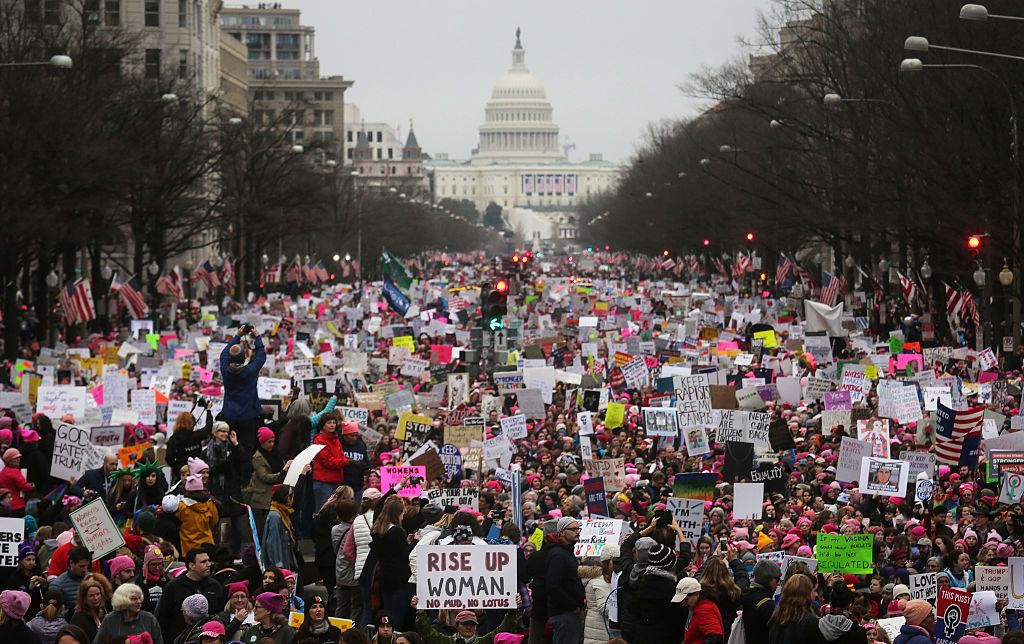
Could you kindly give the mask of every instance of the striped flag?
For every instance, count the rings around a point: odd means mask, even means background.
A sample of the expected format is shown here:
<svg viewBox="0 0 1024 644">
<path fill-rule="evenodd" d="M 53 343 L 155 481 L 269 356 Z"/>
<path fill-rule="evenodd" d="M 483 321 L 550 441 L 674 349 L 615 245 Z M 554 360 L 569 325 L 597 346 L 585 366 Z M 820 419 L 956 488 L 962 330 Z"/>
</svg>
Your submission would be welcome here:
<svg viewBox="0 0 1024 644">
<path fill-rule="evenodd" d="M 965 289 L 961 292 L 961 296 L 963 303 L 961 309 L 962 313 L 961 320 L 970 320 L 977 330 L 981 327 L 980 314 L 976 302 L 969 290 Z"/>
<path fill-rule="evenodd" d="M 282 272 L 281 263 L 276 263 L 262 270 L 261 281 L 266 285 L 281 283 Z"/>
<path fill-rule="evenodd" d="M 318 279 L 322 282 L 327 282 L 330 276 L 322 260 L 317 262 L 314 268 Z"/>
<path fill-rule="evenodd" d="M 884 289 L 876 278 L 858 265 L 857 268 L 866 283 L 868 283 L 872 288 L 874 295 L 875 302 L 882 302 L 885 298 Z"/>
<path fill-rule="evenodd" d="M 305 282 L 309 284 L 316 284 L 318 281 L 318 275 L 312 262 L 307 262 L 302 268 L 302 275 Z"/>
<path fill-rule="evenodd" d="M 660 264 L 660 268 L 665 271 L 670 271 L 675 267 L 676 263 L 674 259 L 670 257 L 666 257 Z"/>
<path fill-rule="evenodd" d="M 64 314 L 64 318 L 68 324 L 83 323 L 95 319 L 95 308 L 90 283 L 83 277 L 76 280 L 70 280 L 59 293 L 59 298 Z"/>
<path fill-rule="evenodd" d="M 220 280 L 218 276 L 217 271 L 213 265 L 208 260 L 201 263 L 195 270 L 191 278 L 193 282 L 202 281 L 210 291 L 215 291 L 220 285 Z"/>
<path fill-rule="evenodd" d="M 712 261 L 715 268 L 719 273 L 725 277 L 729 277 L 729 273 L 728 273 L 722 260 L 715 256 Z"/>
<path fill-rule="evenodd" d="M 795 269 L 803 285 L 808 289 L 813 289 L 814 283 L 810 273 L 798 263 L 794 262 Z"/>
<path fill-rule="evenodd" d="M 236 280 L 235 265 L 234 260 L 225 258 L 220 273 L 220 280 L 224 284 L 226 292 L 233 292 Z"/>
<path fill-rule="evenodd" d="M 779 260 L 778 259 L 775 281 L 776 284 L 782 284 L 785 280 L 789 273 L 795 269 L 794 263 L 786 256 L 780 253 Z"/>
<path fill-rule="evenodd" d="M 180 301 L 183 297 L 183 290 L 182 279 L 179 268 L 176 265 L 172 271 L 162 271 L 156 283 L 156 289 L 158 293 L 171 296 L 175 302 Z"/>
<path fill-rule="evenodd" d="M 986 406 L 982 405 L 966 410 L 953 410 L 938 402 L 936 415 L 935 434 L 935 450 L 937 463 L 955 467 L 961 465 L 976 465 L 981 434 L 981 427 Z"/>
<path fill-rule="evenodd" d="M 301 283 L 302 279 L 302 272 L 300 263 L 297 259 L 288 265 L 284 272 L 284 281 L 287 283 Z"/>
<path fill-rule="evenodd" d="M 914 280 L 906 276 L 901 272 L 897 272 L 904 298 L 908 306 L 914 306 L 919 297 L 919 293 L 918 288 Z"/>
<path fill-rule="evenodd" d="M 845 294 L 846 283 L 844 275 L 834 276 L 823 270 L 823 283 L 820 295 L 820 301 L 828 306 L 834 306 L 839 296 Z"/>
<path fill-rule="evenodd" d="M 110 292 L 117 292 L 124 303 L 133 319 L 139 319 L 144 317 L 148 314 L 149 310 L 142 293 L 142 285 L 140 280 L 135 275 L 124 281 L 116 270 L 111 281 Z"/>
<path fill-rule="evenodd" d="M 738 254 L 736 263 L 739 267 L 739 271 L 742 273 L 746 273 L 752 270 L 753 263 L 751 257 L 743 252 L 739 252 Z"/>
</svg>

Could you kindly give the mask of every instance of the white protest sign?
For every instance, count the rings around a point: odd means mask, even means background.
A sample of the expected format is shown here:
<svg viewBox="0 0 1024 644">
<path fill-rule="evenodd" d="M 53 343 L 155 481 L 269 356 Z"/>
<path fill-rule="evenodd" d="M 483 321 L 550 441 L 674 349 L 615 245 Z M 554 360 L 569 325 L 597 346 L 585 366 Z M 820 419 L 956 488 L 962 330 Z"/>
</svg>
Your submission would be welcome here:
<svg viewBox="0 0 1024 644">
<path fill-rule="evenodd" d="M 478 506 L 480 492 L 478 487 L 472 487 L 468 488 L 451 488 L 424 490 L 421 495 L 423 498 L 427 499 L 428 503 L 436 503 L 444 507 L 454 506 L 459 507 L 467 507 L 475 510 Z"/>
<path fill-rule="evenodd" d="M 859 482 L 860 488 L 863 494 L 867 494 L 905 497 L 908 483 L 909 464 L 905 461 L 869 457 L 862 460 Z"/>
<path fill-rule="evenodd" d="M 356 422 L 362 425 L 366 425 L 369 418 L 369 409 L 354 407 L 340 407 L 344 422 Z"/>
<path fill-rule="evenodd" d="M 450 609 L 454 610 L 497 609 L 515 609 L 518 591 L 516 546 L 511 545 L 465 546 L 459 545 L 427 546 L 418 546 L 416 593 L 419 601 L 418 610 Z"/>
<path fill-rule="evenodd" d="M 86 470 L 98 467 L 102 464 L 102 457 L 92 445 L 90 441 L 90 431 L 67 423 L 59 423 L 56 428 L 50 472 L 51 476 L 67 481 L 73 478 L 79 479 Z"/>
<path fill-rule="evenodd" d="M 527 432 L 526 419 L 524 415 L 520 414 L 513 416 L 500 419 L 501 432 L 511 439 L 521 439 L 527 437 Z"/>
<path fill-rule="evenodd" d="M 291 379 L 284 379 L 264 377 L 259 377 L 257 381 L 257 394 L 260 399 L 266 399 L 283 398 L 289 395 L 291 388 Z"/>
<path fill-rule="evenodd" d="M 175 421 L 180 413 L 192 413 L 193 404 L 192 401 L 186 400 L 169 400 L 167 406 L 167 421 L 170 425 Z M 197 427 L 203 427 L 198 422 L 197 423 Z M 136 401 L 133 397 L 133 403 Z"/>
<path fill-rule="evenodd" d="M 1004 566 L 980 566 L 975 566 L 975 582 L 977 591 L 990 591 L 994 592 L 998 599 L 1007 600 L 1009 593 L 1009 569 Z"/>
<path fill-rule="evenodd" d="M 579 539 L 574 548 L 575 556 L 579 558 L 594 557 L 599 557 L 604 547 L 609 544 L 618 544 L 624 522 L 616 519 L 580 519 L 580 528 Z"/>
<path fill-rule="evenodd" d="M 302 474 L 306 466 L 311 464 L 316 454 L 326 446 L 318 443 L 307 447 L 296 455 L 288 469 L 283 483 L 293 487 L 297 484 L 299 476 Z"/>
<path fill-rule="evenodd" d="M 90 431 L 90 442 L 94 445 L 104 447 L 124 447 L 124 438 L 125 428 L 121 425 L 115 425 L 113 426 L 108 426 L 92 427 Z"/>
<path fill-rule="evenodd" d="M 999 612 L 996 608 L 997 598 L 995 593 L 991 591 L 979 591 L 973 593 L 966 623 L 967 630 L 977 629 L 1001 624 Z"/>
<path fill-rule="evenodd" d="M 937 573 L 931 573 L 913 574 L 909 576 L 909 584 L 911 599 L 922 599 L 933 603 L 937 598 L 938 591 L 937 582 Z"/>
<path fill-rule="evenodd" d="M 680 429 L 709 426 L 713 424 L 712 409 L 710 390 L 710 379 L 707 373 L 687 376 L 673 376 L 674 390 L 678 415 L 678 424 Z"/>
<path fill-rule="evenodd" d="M 24 539 L 24 518 L 0 518 L 0 568 L 10 568 L 17 567 L 19 562 L 18 551 L 19 546 Z"/>
<path fill-rule="evenodd" d="M 69 414 L 77 420 L 81 419 L 85 416 L 86 402 L 86 387 L 61 385 L 59 386 L 42 386 L 38 387 L 36 409 L 38 413 L 42 413 L 54 420 Z"/>
<path fill-rule="evenodd" d="M 105 370 L 103 376 L 103 405 L 113 407 L 127 407 L 128 401 L 128 392 L 129 384 L 127 375 L 117 370 Z"/>
<path fill-rule="evenodd" d="M 577 413 L 577 421 L 579 428 L 579 434 L 582 436 L 594 435 L 593 418 L 593 413 L 589 411 L 585 411 Z"/>
<path fill-rule="evenodd" d="M 429 369 L 430 364 L 429 360 L 422 359 L 414 356 L 410 356 L 403 359 L 401 366 L 400 375 L 408 377 L 417 378 L 421 377 L 423 373 Z"/>
<path fill-rule="evenodd" d="M 126 544 L 123 536 L 111 516 L 103 499 L 98 498 L 81 506 L 70 513 L 69 517 L 84 546 L 90 550 L 94 559 L 98 560 Z"/>
<path fill-rule="evenodd" d="M 761 519 L 762 515 L 762 506 L 764 495 L 764 483 L 760 482 L 758 483 L 736 483 L 734 486 L 734 495 L 735 499 L 734 508 L 734 519 Z"/>
<path fill-rule="evenodd" d="M 1024 609 L 1024 557 L 1008 557 L 1009 568 L 1007 576 L 1007 585 L 1010 591 L 1007 595 L 1007 608 L 1014 610 Z"/>
<path fill-rule="evenodd" d="M 680 528 L 683 534 L 683 541 L 689 542 L 694 549 L 701 536 L 704 522 L 704 502 L 699 500 L 671 497 L 666 500 L 667 508 L 671 512 L 676 523 Z"/>
<path fill-rule="evenodd" d="M 131 410 L 138 414 L 141 423 L 154 426 L 157 422 L 156 411 L 156 391 L 151 389 L 137 389 L 131 391 Z"/>
<path fill-rule="evenodd" d="M 862 459 L 872 456 L 872 444 L 868 441 L 860 440 L 849 437 L 842 437 L 836 471 L 836 477 L 837 481 L 849 483 L 850 482 L 859 481 Z"/>
<path fill-rule="evenodd" d="M 878 626 L 882 628 L 888 636 L 891 643 L 900 635 L 901 628 L 906 622 L 906 618 L 902 616 L 892 618 L 878 619 L 877 622 Z"/>
</svg>

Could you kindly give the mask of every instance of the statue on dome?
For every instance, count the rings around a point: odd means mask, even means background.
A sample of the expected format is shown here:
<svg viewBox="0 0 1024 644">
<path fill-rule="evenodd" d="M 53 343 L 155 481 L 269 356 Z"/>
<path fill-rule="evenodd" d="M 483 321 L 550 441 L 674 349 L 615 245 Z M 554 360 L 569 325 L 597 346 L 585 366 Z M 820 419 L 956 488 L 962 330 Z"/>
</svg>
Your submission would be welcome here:
<svg viewBox="0 0 1024 644">
<path fill-rule="evenodd" d="M 521 41 L 520 38 L 521 32 L 519 27 L 517 27 L 515 34 L 516 35 L 516 39 L 515 48 L 518 49 L 522 49 Z"/>
</svg>

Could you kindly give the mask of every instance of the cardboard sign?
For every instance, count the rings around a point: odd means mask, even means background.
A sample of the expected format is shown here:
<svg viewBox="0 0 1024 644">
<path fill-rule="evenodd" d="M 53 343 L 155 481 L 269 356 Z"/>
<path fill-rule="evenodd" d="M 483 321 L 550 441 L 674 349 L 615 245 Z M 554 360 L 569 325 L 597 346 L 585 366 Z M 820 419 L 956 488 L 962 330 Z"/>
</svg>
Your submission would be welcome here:
<svg viewBox="0 0 1024 644">
<path fill-rule="evenodd" d="M 423 610 L 450 609 L 454 610 L 499 609 L 515 609 L 518 591 L 516 546 L 506 545 L 468 546 L 456 545 L 432 546 L 418 546 L 416 594 L 419 598 L 418 609 Z"/>
<path fill-rule="evenodd" d="M 293 460 L 286 473 L 283 483 L 293 487 L 297 484 L 299 476 L 301 476 L 306 466 L 311 464 L 316 454 L 326 446 L 318 443 L 307 447 L 297 454 Z"/>
<path fill-rule="evenodd" d="M 526 418 L 525 415 L 521 414 L 500 419 L 501 432 L 511 439 L 519 439 L 526 438 L 527 434 Z"/>
<path fill-rule="evenodd" d="M 121 468 L 132 467 L 142 456 L 145 451 L 150 448 L 149 440 L 145 442 L 130 446 L 117 449 L 118 458 Z"/>
<path fill-rule="evenodd" d="M 0 518 L 0 568 L 12 568 L 17 566 L 19 562 L 18 551 L 19 546 L 24 539 L 24 518 Z"/>
<path fill-rule="evenodd" d="M 92 427 L 90 431 L 90 442 L 94 445 L 104 447 L 120 447 L 124 445 L 124 438 L 125 428 L 119 424 L 114 426 L 108 426 Z"/>
<path fill-rule="evenodd" d="M 422 494 L 423 498 L 427 499 L 428 503 L 436 503 L 444 507 L 454 506 L 462 508 L 470 508 L 476 511 L 479 501 L 479 495 L 480 491 L 478 487 L 470 487 L 468 488 L 449 488 L 425 490 Z"/>
<path fill-rule="evenodd" d="M 961 589 L 945 587 L 939 593 L 936 608 L 936 622 L 934 633 L 936 644 L 955 644 L 964 636 L 971 605 L 971 593 Z"/>
<path fill-rule="evenodd" d="M 670 497 L 666 500 L 667 508 L 671 512 L 676 523 L 680 528 L 684 536 L 683 540 L 689 543 L 695 550 L 697 542 L 702 535 L 705 507 L 704 501 L 695 499 L 677 498 Z"/>
<path fill-rule="evenodd" d="M 849 437 L 842 437 L 836 471 L 836 479 L 841 482 L 854 482 L 860 480 L 862 460 L 871 456 L 873 447 L 870 442 Z"/>
<path fill-rule="evenodd" d="M 599 557 L 604 547 L 609 544 L 618 544 L 620 535 L 624 522 L 620 520 L 608 519 L 580 519 L 580 529 L 579 540 L 574 547 L 575 556 L 579 558 L 594 557 Z"/>
<path fill-rule="evenodd" d="M 67 481 L 73 478 L 79 479 L 89 469 L 93 469 L 102 465 L 102 457 L 90 442 L 90 432 L 80 427 L 61 422 L 57 425 L 50 471 L 51 476 Z"/>
<path fill-rule="evenodd" d="M 762 504 L 764 496 L 764 483 L 735 483 L 734 488 L 735 502 L 733 515 L 735 519 L 753 519 L 757 520 L 762 518 Z"/>
<path fill-rule="evenodd" d="M 364 408 L 354 407 L 340 407 L 340 409 L 344 422 L 355 422 L 361 425 L 367 425 L 369 418 L 369 410 Z"/>
<path fill-rule="evenodd" d="M 674 393 L 678 415 L 678 424 L 681 429 L 709 426 L 713 424 L 710 388 L 710 379 L 707 373 L 687 376 L 673 376 Z"/>
<path fill-rule="evenodd" d="M 938 591 L 937 582 L 937 573 L 926 573 L 909 575 L 909 584 L 911 599 L 922 599 L 933 603 L 937 596 Z"/>
<path fill-rule="evenodd" d="M 971 605 L 967 620 L 966 629 L 972 630 L 1001 624 L 999 612 L 996 608 L 998 600 L 995 593 L 991 591 L 979 591 L 972 594 Z"/>
<path fill-rule="evenodd" d="M 37 412 L 44 414 L 56 421 L 62 417 L 69 414 L 74 417 L 77 422 L 85 417 L 87 389 L 83 386 L 59 385 L 61 386 L 39 386 L 36 395 L 36 408 Z"/>
<path fill-rule="evenodd" d="M 824 573 L 835 572 L 855 574 L 870 574 L 873 570 L 873 555 L 872 551 L 874 536 L 870 534 L 852 534 L 844 535 L 824 533 L 819 533 L 816 545 L 816 557 L 819 563 L 819 571 Z"/>
<path fill-rule="evenodd" d="M 1009 589 L 1010 569 L 1004 566 L 975 566 L 975 581 L 977 591 L 992 591 L 999 600 L 1007 600 L 1009 596 Z"/>
<path fill-rule="evenodd" d="M 404 441 L 407 440 L 407 434 L 421 434 L 432 429 L 432 421 L 429 417 L 415 414 L 408 412 L 401 413 L 394 437 Z"/>
<path fill-rule="evenodd" d="M 1024 557 L 1009 557 L 1008 562 L 1009 569 L 1008 576 L 1008 584 L 1009 590 L 1007 598 L 1008 602 L 1007 608 L 1015 610 L 1024 609 Z"/>
<path fill-rule="evenodd" d="M 264 400 L 278 398 L 283 398 L 289 395 L 291 388 L 291 380 L 284 378 L 283 379 L 264 377 L 259 377 L 257 381 L 257 394 L 259 398 Z"/>
<path fill-rule="evenodd" d="M 99 560 L 126 544 L 122 534 L 113 520 L 103 499 L 97 498 L 79 507 L 70 513 L 69 517 L 84 546 L 90 550 L 95 561 Z"/>
<path fill-rule="evenodd" d="M 859 482 L 862 493 L 866 494 L 886 496 L 905 496 L 908 482 L 909 464 L 904 461 L 869 457 L 862 460 Z"/>
<path fill-rule="evenodd" d="M 644 425 L 647 435 L 652 436 L 661 436 L 674 438 L 678 436 L 679 430 L 677 424 L 677 416 L 675 408 L 667 407 L 643 407 L 642 411 L 644 418 Z"/>
<path fill-rule="evenodd" d="M 399 486 L 398 493 L 400 497 L 417 498 L 421 496 L 422 490 L 422 481 L 426 476 L 426 468 L 422 466 L 382 466 L 380 469 L 381 481 L 384 493 Z"/>
</svg>

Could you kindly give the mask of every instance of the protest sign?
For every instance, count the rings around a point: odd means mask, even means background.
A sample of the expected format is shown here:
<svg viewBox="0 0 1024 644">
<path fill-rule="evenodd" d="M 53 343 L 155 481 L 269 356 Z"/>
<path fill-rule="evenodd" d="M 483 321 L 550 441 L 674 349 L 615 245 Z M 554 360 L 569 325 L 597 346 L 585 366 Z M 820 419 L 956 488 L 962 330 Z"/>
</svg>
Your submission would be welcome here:
<svg viewBox="0 0 1024 644">
<path fill-rule="evenodd" d="M 462 468 L 462 455 L 459 447 L 453 444 L 447 443 L 442 445 L 438 451 L 438 455 L 444 466 L 445 473 L 445 477 L 449 480 L 453 479 Z"/>
<path fill-rule="evenodd" d="M 936 607 L 936 622 L 934 632 L 935 644 L 954 644 L 964 636 L 971 603 L 971 594 L 965 590 L 947 587 L 943 587 L 939 592 Z"/>
<path fill-rule="evenodd" d="M 395 437 L 399 440 L 407 440 L 407 434 L 411 433 L 421 433 L 432 428 L 432 421 L 429 417 L 415 414 L 408 412 L 404 412 L 400 416 L 395 433 Z"/>
<path fill-rule="evenodd" d="M 459 507 L 467 507 L 475 510 L 478 506 L 480 489 L 477 487 L 471 487 L 463 488 L 448 488 L 424 490 L 421 495 L 429 503 L 436 503 L 444 507 L 454 506 Z"/>
<path fill-rule="evenodd" d="M 106 426 L 92 427 L 90 430 L 90 442 L 94 445 L 104 447 L 119 447 L 124 445 L 124 440 L 125 428 L 119 424 L 114 426 Z"/>
<path fill-rule="evenodd" d="M 60 385 L 58 386 L 39 386 L 36 395 L 36 411 L 56 420 L 70 414 L 76 421 L 85 417 L 87 389 L 83 386 Z"/>
<path fill-rule="evenodd" d="M 975 582 L 977 591 L 993 591 L 999 600 L 1004 600 L 1008 599 L 1009 593 L 1009 579 L 1010 569 L 1004 566 L 985 566 L 977 565 L 975 568 Z"/>
<path fill-rule="evenodd" d="M 501 432 L 511 439 L 521 439 L 527 437 L 527 428 L 525 415 L 521 414 L 500 419 Z"/>
<path fill-rule="evenodd" d="M 1007 608 L 1015 610 L 1024 609 L 1024 557 L 1008 557 L 1008 564 L 1009 569 L 1007 583 L 1009 591 L 1007 597 L 1008 603 Z"/>
<path fill-rule="evenodd" d="M 311 465 L 312 462 L 317 453 L 326 446 L 318 443 L 307 447 L 296 455 L 286 473 L 283 483 L 293 487 L 297 484 L 299 476 L 302 474 L 307 465 Z"/>
<path fill-rule="evenodd" d="M 753 519 L 758 520 L 762 518 L 762 504 L 764 496 L 764 483 L 736 483 L 734 486 L 734 494 L 735 498 L 734 507 L 734 518 L 739 519 Z"/>
<path fill-rule="evenodd" d="M 967 619 L 966 630 L 972 630 L 1001 624 L 1000 620 L 999 611 L 995 608 L 998 600 L 995 593 L 991 591 L 977 591 L 972 594 L 971 603 Z"/>
<path fill-rule="evenodd" d="M 899 635 L 902 627 L 906 622 L 906 618 L 902 616 L 882 619 L 877 620 L 877 625 L 883 629 L 891 642 L 895 641 Z"/>
<path fill-rule="evenodd" d="M 103 558 L 108 554 L 123 546 L 125 542 L 122 534 L 113 520 L 103 498 L 97 498 L 79 507 L 70 513 L 69 517 L 84 546 L 89 549 L 94 559 L 99 560 Z"/>
<path fill-rule="evenodd" d="M 608 491 L 616 492 L 621 491 L 625 484 L 625 463 L 624 458 L 620 458 L 593 460 L 584 462 L 585 468 L 591 476 L 603 477 L 605 481 L 605 486 Z"/>
<path fill-rule="evenodd" d="M 934 476 L 935 461 L 935 454 L 931 452 L 904 451 L 899 454 L 899 460 L 909 463 L 908 481 L 916 481 L 917 475 L 923 472 L 927 473 L 930 479 Z"/>
<path fill-rule="evenodd" d="M 102 457 L 92 445 L 90 441 L 90 432 L 77 426 L 61 422 L 57 425 L 51 462 L 50 475 L 61 480 L 80 479 L 86 470 L 98 467 L 102 464 Z"/>
<path fill-rule="evenodd" d="M 711 502 L 714 498 L 715 486 L 718 481 L 718 473 L 707 473 L 687 472 L 674 475 L 672 497 L 677 498 L 688 498 Z"/>
<path fill-rule="evenodd" d="M 674 392 L 678 414 L 678 425 L 680 429 L 687 429 L 691 427 L 701 427 L 713 424 L 710 391 L 710 380 L 707 373 L 687 376 L 673 376 Z"/>
<path fill-rule="evenodd" d="M 148 440 L 138 444 L 120 448 L 117 451 L 120 467 L 125 468 L 132 467 L 142 456 L 145 451 L 151 447 Z"/>
<path fill-rule="evenodd" d="M 518 590 L 516 546 L 508 545 L 469 546 L 455 545 L 434 546 L 418 546 L 417 563 L 417 592 L 420 610 L 450 609 L 454 610 L 499 609 L 515 609 Z"/>
<path fill-rule="evenodd" d="M 624 522 L 620 520 L 608 519 L 580 519 L 580 528 L 579 539 L 574 548 L 574 553 L 577 558 L 599 557 L 604 547 L 609 544 L 618 544 L 620 535 Z"/>
<path fill-rule="evenodd" d="M 10 568 L 17 567 L 20 560 L 18 550 L 20 545 L 24 539 L 24 518 L 0 518 L 0 568 Z"/>
<path fill-rule="evenodd" d="M 683 536 L 682 540 L 688 542 L 695 549 L 701 536 L 704 522 L 704 501 L 695 499 L 677 498 L 670 497 L 666 500 L 667 508 L 671 512 L 676 523 L 681 529 Z"/>
<path fill-rule="evenodd" d="M 265 399 L 283 398 L 289 395 L 291 388 L 291 380 L 286 378 L 281 379 L 265 377 L 259 377 L 257 380 L 257 394 L 260 399 Z"/>
<path fill-rule="evenodd" d="M 593 412 L 585 411 L 577 413 L 577 421 L 579 429 L 578 433 L 583 436 L 593 435 L 594 431 L 593 422 Z"/>
<path fill-rule="evenodd" d="M 931 573 L 913 574 L 909 575 L 909 585 L 911 599 L 922 599 L 933 603 L 937 596 L 937 573 Z"/>
<path fill-rule="evenodd" d="M 527 418 L 540 419 L 545 419 L 545 404 L 541 390 L 537 389 L 521 389 L 516 392 L 517 402 L 520 410 Z"/>
<path fill-rule="evenodd" d="M 380 467 L 381 484 L 385 493 L 390 490 L 399 486 L 398 491 L 399 496 L 414 498 L 420 497 L 422 492 L 422 481 L 426 475 L 426 468 L 422 466 L 385 466 Z"/>
<path fill-rule="evenodd" d="M 642 410 L 644 418 L 644 425 L 647 435 L 654 436 L 676 437 L 679 432 L 677 424 L 677 418 L 676 409 L 669 407 L 644 407 Z"/>
<path fill-rule="evenodd" d="M 609 511 L 603 477 L 592 477 L 583 482 L 585 498 L 588 513 L 592 516 L 609 517 Z"/>
<path fill-rule="evenodd" d="M 887 496 L 905 496 L 908 482 L 909 463 L 898 460 L 869 457 L 862 460 L 859 484 L 863 494 L 869 494 Z"/>
<path fill-rule="evenodd" d="M 857 574 L 870 574 L 873 570 L 873 549 L 874 536 L 870 534 L 850 534 L 844 535 L 825 533 L 819 533 L 816 545 L 816 557 L 819 563 L 819 572 L 825 573 L 834 572 Z"/>
<path fill-rule="evenodd" d="M 866 420 L 857 420 L 858 439 L 872 444 L 872 456 L 888 459 L 890 456 L 890 429 L 888 419 L 874 418 Z"/>
</svg>

